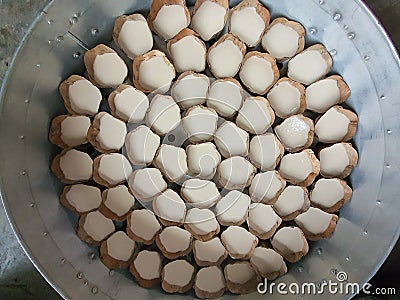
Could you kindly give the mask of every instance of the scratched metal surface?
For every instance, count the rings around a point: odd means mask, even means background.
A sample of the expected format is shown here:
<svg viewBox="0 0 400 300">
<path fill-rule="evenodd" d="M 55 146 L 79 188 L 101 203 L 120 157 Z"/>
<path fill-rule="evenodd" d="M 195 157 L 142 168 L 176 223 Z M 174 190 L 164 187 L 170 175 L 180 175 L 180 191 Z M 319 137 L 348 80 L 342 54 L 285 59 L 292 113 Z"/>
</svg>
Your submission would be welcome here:
<svg viewBox="0 0 400 300">
<path fill-rule="evenodd" d="M 44 281 L 32 266 L 28 259 L 27 259 L 13 235 L 7 222 L 2 208 L 0 211 L 0 228 L 2 235 L 0 242 L 0 298 L 27 299 L 58 299 L 57 295 Z M 10 61 L 13 52 L 32 21 L 46 1 L 24 1 L 20 0 L 12 1 L 3 1 L 0 1 L 0 79 L 2 79 Z M 367 1 L 372 7 L 389 30 L 396 44 L 400 42 L 400 35 L 398 23 L 396 21 L 400 15 L 400 5 L 399 1 L 380 0 L 382 1 Z M 392 276 L 378 275 L 375 280 L 379 281 L 379 276 L 386 277 L 386 282 L 392 278 L 398 276 L 398 256 L 394 256 L 392 262 L 383 267 L 387 275 L 389 271 Z M 89 25 L 82 24 L 75 32 L 78 36 L 86 34 L 85 30 L 90 29 Z M 67 278 L 74 284 L 83 284 L 77 288 L 81 289 L 90 290 L 91 286 L 85 288 L 82 280 L 76 282 L 70 278 Z M 49 40 L 49 47 L 54 43 L 57 37 L 53 35 Z M 84 260 L 89 260 L 86 251 Z M 393 282 L 399 282 L 398 277 Z M 91 42 L 96 43 L 96 39 Z M 55 12 L 49 11 L 50 14 Z M 26 61 L 27 64 L 32 62 Z M 62 20 L 67 22 L 70 20 Z"/>
</svg>

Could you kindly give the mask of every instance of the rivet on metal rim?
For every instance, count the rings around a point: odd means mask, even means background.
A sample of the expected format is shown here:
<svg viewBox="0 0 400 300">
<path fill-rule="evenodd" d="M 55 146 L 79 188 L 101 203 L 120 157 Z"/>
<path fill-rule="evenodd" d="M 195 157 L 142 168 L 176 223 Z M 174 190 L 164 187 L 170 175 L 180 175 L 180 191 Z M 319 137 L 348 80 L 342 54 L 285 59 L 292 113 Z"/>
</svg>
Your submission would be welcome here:
<svg viewBox="0 0 400 300">
<path fill-rule="evenodd" d="M 347 39 L 353 40 L 356 36 L 357 35 L 353 32 L 349 32 L 351 33 L 348 33 L 347 37 L 349 38 Z"/>
<path fill-rule="evenodd" d="M 76 276 L 78 279 L 82 279 L 84 276 L 82 272 L 78 272 Z"/>
<path fill-rule="evenodd" d="M 71 16 L 70 23 L 72 25 L 73 25 L 77 23 L 78 22 L 78 18 L 75 14 L 72 18 Z"/>
</svg>

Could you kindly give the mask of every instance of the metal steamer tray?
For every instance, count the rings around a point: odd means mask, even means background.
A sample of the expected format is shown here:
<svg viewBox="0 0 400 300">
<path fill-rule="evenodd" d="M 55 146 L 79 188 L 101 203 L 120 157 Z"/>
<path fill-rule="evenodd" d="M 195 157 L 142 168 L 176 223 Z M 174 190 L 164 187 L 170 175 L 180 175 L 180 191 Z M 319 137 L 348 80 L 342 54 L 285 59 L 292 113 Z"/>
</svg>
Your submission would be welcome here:
<svg viewBox="0 0 400 300">
<path fill-rule="evenodd" d="M 156 289 L 147 290 L 138 286 L 128 273 L 109 271 L 97 258 L 97 249 L 84 244 L 75 234 L 76 218 L 59 204 L 60 182 L 51 174 L 49 165 L 58 150 L 48 142 L 48 132 L 51 119 L 65 110 L 57 88 L 60 82 L 71 74 L 84 72 L 83 53 L 100 42 L 109 43 L 115 18 L 122 14 L 147 11 L 151 1 L 125 0 L 112 1 L 102 0 L 52 0 L 43 10 L 22 42 L 14 59 L 2 90 L 0 138 L 1 195 L 13 228 L 28 256 L 46 279 L 64 298 L 79 299 L 112 299 L 189 298 L 194 294 L 182 296 L 167 295 Z M 350 177 L 354 193 L 351 201 L 342 208 L 336 232 L 332 238 L 311 244 L 310 253 L 298 263 L 291 266 L 288 274 L 277 282 L 307 282 L 318 283 L 335 279 L 338 272 L 346 272 L 349 282 L 365 283 L 374 275 L 388 255 L 399 236 L 400 186 L 400 160 L 397 152 L 400 148 L 400 90 L 397 85 L 400 74 L 399 59 L 390 41 L 377 20 L 360 0 L 271 0 L 262 2 L 270 9 L 272 17 L 283 16 L 301 22 L 307 30 L 307 43 L 321 42 L 329 49 L 334 61 L 333 72 L 342 75 L 353 91 L 348 103 L 357 112 L 360 121 L 358 132 L 354 140 L 360 155 L 359 164 Z M 327 299 L 349 298 L 353 295 L 336 294 L 323 296 Z M 268 297 L 264 295 L 251 294 L 240 297 L 251 299 Z M 295 299 L 309 299 L 319 296 L 297 295 Z M 281 298 L 277 294 L 268 296 L 272 299 Z M 230 1 L 231 7 L 240 1 Z"/>
</svg>

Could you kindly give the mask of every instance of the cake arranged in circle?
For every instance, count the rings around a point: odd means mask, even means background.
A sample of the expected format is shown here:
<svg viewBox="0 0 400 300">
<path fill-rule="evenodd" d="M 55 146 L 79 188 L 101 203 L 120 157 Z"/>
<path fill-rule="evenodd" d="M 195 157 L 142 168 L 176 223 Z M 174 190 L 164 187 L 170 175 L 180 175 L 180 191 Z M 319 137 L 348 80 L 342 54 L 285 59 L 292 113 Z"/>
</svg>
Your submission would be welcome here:
<svg viewBox="0 0 400 300">
<path fill-rule="evenodd" d="M 357 134 L 358 118 L 346 101 L 352 98 L 346 71 L 340 76 L 325 45 L 306 41 L 306 29 L 298 22 L 274 12 L 275 19 L 271 20 L 268 5 L 256 0 L 243 0 L 230 8 L 228 0 L 197 0 L 191 8 L 182 0 L 153 0 L 149 11 L 133 11 L 115 18 L 112 39 L 87 50 L 84 57 L 86 72 L 82 75 L 73 74 L 60 83 L 59 91 L 66 110 L 50 122 L 49 141 L 60 149 L 51 164 L 51 170 L 61 182 L 67 184 L 60 194 L 60 204 L 78 216 L 77 235 L 82 241 L 99 248 L 100 261 L 109 269 L 128 269 L 137 283 L 144 288 L 156 287 L 169 294 L 193 292 L 199 298 L 219 298 L 227 291 L 234 295 L 255 292 L 263 279 L 272 280 L 291 272 L 292 265 L 306 256 L 315 245 L 308 243 L 331 237 L 340 224 L 338 212 L 352 197 L 351 172 L 358 166 L 358 152 L 352 140 Z"/>
</svg>

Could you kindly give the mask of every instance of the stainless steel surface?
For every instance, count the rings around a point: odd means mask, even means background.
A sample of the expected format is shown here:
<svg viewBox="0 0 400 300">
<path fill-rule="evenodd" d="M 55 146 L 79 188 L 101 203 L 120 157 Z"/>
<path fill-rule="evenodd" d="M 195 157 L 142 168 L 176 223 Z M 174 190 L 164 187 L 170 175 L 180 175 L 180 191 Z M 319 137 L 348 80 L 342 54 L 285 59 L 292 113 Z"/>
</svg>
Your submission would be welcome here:
<svg viewBox="0 0 400 300">
<path fill-rule="evenodd" d="M 128 298 L 133 294 L 139 298 L 165 298 L 156 290 L 149 291 L 139 288 L 127 274 L 109 272 L 97 259 L 92 259 L 90 254 L 96 250 L 83 244 L 74 234 L 76 219 L 58 204 L 60 185 L 50 172 L 48 166 L 57 149 L 49 146 L 47 139 L 48 126 L 51 118 L 64 111 L 56 88 L 61 80 L 74 72 L 83 72 L 82 55 L 87 47 L 102 41 L 108 42 L 114 18 L 120 14 L 144 9 L 150 1 L 118 1 L 118 5 L 110 1 L 86 1 L 84 5 L 79 0 L 69 1 L 52 1 L 33 25 L 31 33 L 24 42 L 8 76 L 3 92 L 0 132 L 2 142 L 0 163 L 3 200 L 12 223 L 24 247 L 42 273 L 63 296 L 69 298 Z M 341 218 L 334 238 L 312 245 L 310 255 L 292 268 L 282 281 L 306 281 L 319 282 L 325 279 L 334 279 L 333 270 L 344 271 L 349 275 L 349 282 L 365 282 L 373 275 L 387 256 L 398 237 L 399 221 L 397 215 L 400 205 L 396 197 L 399 193 L 398 179 L 400 163 L 396 151 L 399 147 L 400 126 L 396 119 L 400 109 L 400 92 L 395 88 L 400 74 L 398 59 L 392 47 L 375 20 L 359 1 L 303 1 L 301 7 L 293 5 L 293 0 L 273 0 L 266 2 L 274 17 L 277 13 L 301 21 L 308 30 L 308 41 L 322 41 L 334 54 L 334 71 L 343 75 L 353 91 L 349 103 L 360 115 L 360 126 L 355 141 L 360 153 L 360 162 L 352 177 L 354 192 L 353 200 L 341 211 Z"/>
</svg>

